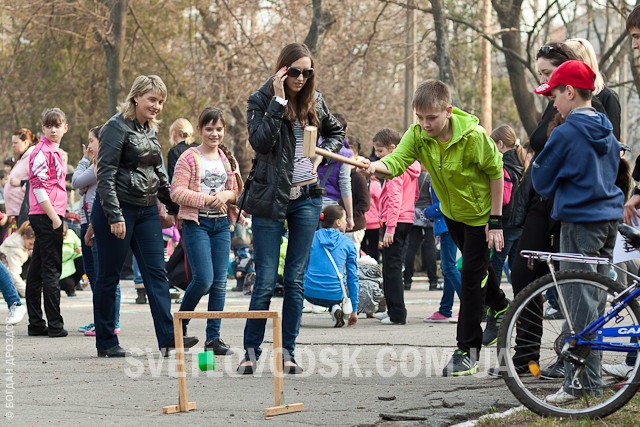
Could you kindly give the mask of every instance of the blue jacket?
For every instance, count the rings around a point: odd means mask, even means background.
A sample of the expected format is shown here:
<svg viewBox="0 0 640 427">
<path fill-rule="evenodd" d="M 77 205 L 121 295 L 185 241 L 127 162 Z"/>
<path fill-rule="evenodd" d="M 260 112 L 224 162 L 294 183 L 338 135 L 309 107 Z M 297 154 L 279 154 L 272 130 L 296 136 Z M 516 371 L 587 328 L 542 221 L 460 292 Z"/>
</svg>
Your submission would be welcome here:
<svg viewBox="0 0 640 427">
<path fill-rule="evenodd" d="M 433 227 L 434 231 L 434 235 L 438 236 L 448 232 L 448 228 L 445 221 L 444 216 L 440 209 L 440 202 L 435 193 L 432 186 L 430 189 L 432 201 L 432 204 L 425 209 L 424 213 L 427 218 L 435 220 Z"/>
<path fill-rule="evenodd" d="M 551 214 L 552 219 L 575 223 L 586 223 L 622 219 L 624 198 L 622 191 L 615 184 L 620 158 L 620 145 L 613 135 L 611 123 L 604 114 L 593 111 L 597 115 L 592 115 L 574 111 L 569 115 L 564 123 L 553 130 L 544 148 L 533 162 L 532 181 L 536 191 L 544 198 L 555 197 Z"/>
<path fill-rule="evenodd" d="M 343 292 L 335 269 L 325 251 L 324 246 L 328 249 L 341 273 L 344 271 L 346 264 L 346 279 L 345 286 L 348 290 L 354 312 L 357 312 L 359 286 L 357 272 L 357 255 L 354 243 L 336 228 L 323 228 L 316 231 L 312 244 L 307 270 L 305 275 L 304 294 L 310 297 L 337 301 L 343 299 Z"/>
</svg>

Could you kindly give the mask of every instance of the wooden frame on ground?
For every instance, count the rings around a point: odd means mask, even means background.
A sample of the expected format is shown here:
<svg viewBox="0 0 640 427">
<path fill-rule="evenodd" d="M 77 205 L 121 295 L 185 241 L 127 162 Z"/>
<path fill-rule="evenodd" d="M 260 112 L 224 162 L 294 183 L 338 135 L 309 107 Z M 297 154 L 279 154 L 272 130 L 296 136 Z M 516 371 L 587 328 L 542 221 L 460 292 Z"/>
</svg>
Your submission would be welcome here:
<svg viewBox="0 0 640 427">
<path fill-rule="evenodd" d="M 179 397 L 178 405 L 163 406 L 163 414 L 169 414 L 179 412 L 186 412 L 196 409 L 196 403 L 188 401 L 182 324 L 183 319 L 197 318 L 204 319 L 219 318 L 272 319 L 273 331 L 274 377 L 274 388 L 275 406 L 264 409 L 265 416 L 272 416 L 301 411 L 305 408 L 303 403 L 284 405 L 283 370 L 282 345 L 282 321 L 278 311 L 255 311 L 233 312 L 207 312 L 181 311 L 174 313 L 174 330 L 176 358 L 176 369 L 178 377 Z"/>
</svg>

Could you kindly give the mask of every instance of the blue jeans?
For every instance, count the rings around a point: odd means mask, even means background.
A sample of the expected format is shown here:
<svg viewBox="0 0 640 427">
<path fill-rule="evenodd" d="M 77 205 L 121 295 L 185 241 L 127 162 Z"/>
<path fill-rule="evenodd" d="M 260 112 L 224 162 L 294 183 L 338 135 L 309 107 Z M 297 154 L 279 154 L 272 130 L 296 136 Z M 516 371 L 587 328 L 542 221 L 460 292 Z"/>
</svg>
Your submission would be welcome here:
<svg viewBox="0 0 640 427">
<path fill-rule="evenodd" d="M 134 255 L 132 258 L 133 278 L 134 285 L 135 284 L 142 284 L 143 281 L 137 261 Z"/>
<path fill-rule="evenodd" d="M 576 253 L 588 256 L 612 259 L 618 224 L 617 220 L 589 223 L 578 223 L 562 222 L 560 234 L 560 251 L 564 253 Z M 562 289 L 562 294 L 567 306 L 568 314 L 571 318 L 573 328 L 576 332 L 580 332 L 590 323 L 604 313 L 606 305 L 606 292 L 585 286 L 568 286 Z M 586 358 L 585 368 L 580 376 L 579 380 L 583 387 L 589 392 L 597 394 L 602 392 L 601 364 L 602 352 L 592 350 Z M 560 270 L 579 270 L 596 272 L 608 277 L 610 266 L 601 264 L 585 264 L 560 261 Z M 563 386 L 566 392 L 573 394 L 577 393 L 570 387 L 575 373 L 571 364 L 565 362 L 566 375 Z M 566 321 L 563 327 L 563 332 L 569 329 Z"/>
<path fill-rule="evenodd" d="M 330 309 L 335 305 L 339 305 L 343 302 L 340 300 L 329 300 L 312 297 L 308 296 L 303 297 L 310 303 L 317 306 L 325 307 Z"/>
<path fill-rule="evenodd" d="M 284 270 L 284 294 L 282 315 L 283 358 L 288 359 L 294 357 L 295 341 L 298 335 L 302 311 L 304 275 L 315 231 L 318 224 L 323 198 L 318 197 L 303 197 L 289 202 L 286 215 L 289 237 Z M 249 310 L 268 310 L 270 305 L 278 274 L 279 254 L 282 237 L 285 231 L 284 222 L 254 216 L 252 225 L 256 276 L 250 304 Z M 247 319 L 244 331 L 245 359 L 250 360 L 257 360 L 261 353 L 260 347 L 264 337 L 266 319 Z"/>
<path fill-rule="evenodd" d="M 494 251 L 491 258 L 491 263 L 499 284 L 501 281 L 504 264 L 508 256 L 508 266 L 510 270 L 514 261 L 518 255 L 517 251 L 518 247 L 518 241 L 522 233 L 522 229 L 518 227 L 507 226 L 503 229 L 504 245 L 502 252 Z"/>
<path fill-rule="evenodd" d="M 138 261 L 149 301 L 159 347 L 163 348 L 173 341 L 173 319 L 170 311 L 171 305 L 168 282 L 164 266 L 164 247 L 158 210 L 156 204 L 146 207 L 120 203 L 126 226 L 126 235 L 124 239 L 118 239 L 111 232 L 109 223 L 100 205 L 96 204 L 93 209 L 91 221 L 93 225 L 99 255 L 97 278 L 94 288 L 94 321 L 96 329 L 96 348 L 101 349 L 108 349 L 118 344 L 118 337 L 114 333 L 116 318 L 115 308 L 117 287 L 120 279 L 120 273 L 130 246 Z"/>
<path fill-rule="evenodd" d="M 93 291 L 95 283 L 97 279 L 97 274 L 96 276 L 98 261 L 98 250 L 94 238 L 94 242 L 92 246 L 87 246 L 85 243 L 85 235 L 88 229 L 89 223 L 81 224 L 81 236 L 80 236 L 84 268 L 92 290 Z M 116 308 L 115 306 L 116 314 L 116 325 L 119 327 L 121 296 L 121 291 L 119 283 L 116 290 Z"/>
<path fill-rule="evenodd" d="M 13 304 L 22 305 L 22 303 L 13 282 L 10 274 L 6 267 L 0 261 L 0 291 L 2 294 L 4 299 L 9 309 Z"/>
<path fill-rule="evenodd" d="M 452 317 L 452 310 L 454 299 L 454 292 L 460 299 L 461 293 L 461 278 L 460 273 L 456 267 L 456 261 L 457 247 L 455 243 L 448 232 L 440 235 L 440 246 L 441 268 L 443 275 L 443 294 L 441 299 L 439 311 L 443 316 Z"/>
<path fill-rule="evenodd" d="M 223 311 L 225 302 L 227 278 L 227 267 L 230 250 L 230 225 L 227 217 L 219 218 L 211 218 L 199 217 L 200 225 L 193 221 L 184 221 L 182 229 L 183 244 L 192 270 L 192 279 L 186 290 L 179 311 L 193 311 L 203 296 L 209 293 L 208 311 Z M 207 319 L 206 337 L 207 341 L 220 338 L 220 329 L 221 319 Z M 189 319 L 185 319 L 184 324 L 188 324 Z"/>
</svg>

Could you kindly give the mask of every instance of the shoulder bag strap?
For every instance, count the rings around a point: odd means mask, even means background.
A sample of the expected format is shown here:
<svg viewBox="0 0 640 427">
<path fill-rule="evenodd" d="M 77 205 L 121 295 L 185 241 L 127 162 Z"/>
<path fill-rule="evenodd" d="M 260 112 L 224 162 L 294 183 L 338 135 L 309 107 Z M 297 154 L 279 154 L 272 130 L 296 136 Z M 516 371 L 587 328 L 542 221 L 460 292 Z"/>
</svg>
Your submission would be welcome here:
<svg viewBox="0 0 640 427">
<path fill-rule="evenodd" d="M 343 297 L 346 298 L 348 297 L 348 294 L 345 288 L 343 281 L 343 275 L 339 270 L 331 254 L 327 248 L 323 247 L 333 266 L 336 272 L 340 282 L 343 294 Z"/>
</svg>

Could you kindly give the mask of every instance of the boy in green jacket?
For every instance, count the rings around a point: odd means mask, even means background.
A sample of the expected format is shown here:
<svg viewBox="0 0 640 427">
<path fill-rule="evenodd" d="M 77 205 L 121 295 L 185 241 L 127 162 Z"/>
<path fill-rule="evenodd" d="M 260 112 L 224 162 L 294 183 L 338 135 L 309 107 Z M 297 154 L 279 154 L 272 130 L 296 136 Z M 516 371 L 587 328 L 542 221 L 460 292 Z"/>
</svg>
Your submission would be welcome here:
<svg viewBox="0 0 640 427">
<path fill-rule="evenodd" d="M 490 249 L 502 250 L 503 244 L 502 225 L 502 204 L 503 182 L 502 159 L 494 143 L 478 123 L 478 118 L 452 106 L 452 99 L 449 87 L 439 80 L 427 80 L 418 87 L 414 95 L 412 106 L 419 121 L 407 129 L 397 149 L 382 160 L 371 163 L 367 171 L 371 174 L 381 170 L 390 172 L 393 177 L 400 175 L 417 159 L 421 162 L 432 177 L 432 186 L 441 203 L 440 207 L 452 238 L 462 253 L 462 292 L 457 333 L 457 348 L 443 372 L 444 376 L 472 375 L 478 371 L 477 361 L 482 344 L 489 345 L 496 341 L 498 328 L 509 303 L 501 289 L 489 261 Z M 491 308 L 484 336 L 481 325 L 483 302 Z"/>
</svg>

